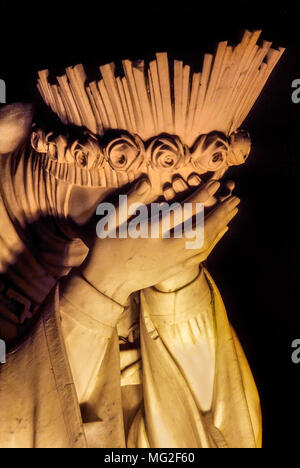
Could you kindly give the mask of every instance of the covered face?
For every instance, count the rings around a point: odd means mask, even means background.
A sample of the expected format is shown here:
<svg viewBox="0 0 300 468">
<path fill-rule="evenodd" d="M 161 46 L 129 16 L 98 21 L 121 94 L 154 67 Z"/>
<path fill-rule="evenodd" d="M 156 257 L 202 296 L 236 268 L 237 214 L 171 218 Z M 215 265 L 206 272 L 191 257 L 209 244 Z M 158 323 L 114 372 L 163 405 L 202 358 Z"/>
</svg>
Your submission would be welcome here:
<svg viewBox="0 0 300 468">
<path fill-rule="evenodd" d="M 249 154 L 251 146 L 249 134 L 243 131 L 238 131 L 227 137 L 224 133 L 214 132 L 199 136 L 191 147 L 184 144 L 178 136 L 163 134 L 157 136 L 145 142 L 137 135 L 133 135 L 126 132 L 112 132 L 101 138 L 86 130 L 74 134 L 66 132 L 62 134 L 47 133 L 41 129 L 37 128 L 32 132 L 31 141 L 32 147 L 44 161 L 45 170 L 53 174 L 57 178 L 68 183 L 73 187 L 70 191 L 69 215 L 80 224 L 85 223 L 93 215 L 98 204 L 108 195 L 117 189 L 127 188 L 145 173 L 150 179 L 155 197 L 163 195 L 163 187 L 175 177 L 181 176 L 186 182 L 192 175 L 197 175 L 200 182 L 209 178 L 220 179 L 230 166 L 244 163 Z"/>
</svg>

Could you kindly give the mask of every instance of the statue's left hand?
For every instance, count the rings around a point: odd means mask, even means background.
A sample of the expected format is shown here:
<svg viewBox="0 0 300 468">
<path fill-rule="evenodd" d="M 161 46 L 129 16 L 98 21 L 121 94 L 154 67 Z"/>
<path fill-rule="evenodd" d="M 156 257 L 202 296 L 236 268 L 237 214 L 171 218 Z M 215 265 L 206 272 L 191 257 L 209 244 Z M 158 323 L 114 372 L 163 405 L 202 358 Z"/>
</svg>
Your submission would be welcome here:
<svg viewBox="0 0 300 468">
<path fill-rule="evenodd" d="M 15 151 L 24 141 L 28 136 L 31 128 L 33 115 L 33 110 L 31 104 L 18 103 L 12 104 L 0 107 L 0 154 L 6 154 Z"/>
</svg>

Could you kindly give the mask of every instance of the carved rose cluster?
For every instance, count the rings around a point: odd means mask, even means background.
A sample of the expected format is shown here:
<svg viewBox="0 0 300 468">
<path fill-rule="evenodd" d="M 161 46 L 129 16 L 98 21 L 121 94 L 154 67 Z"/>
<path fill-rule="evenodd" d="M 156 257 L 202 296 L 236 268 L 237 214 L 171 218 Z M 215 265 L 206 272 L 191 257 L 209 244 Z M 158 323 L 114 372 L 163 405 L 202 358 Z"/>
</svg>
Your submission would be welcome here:
<svg viewBox="0 0 300 468">
<path fill-rule="evenodd" d="M 229 166 L 244 163 L 250 153 L 251 145 L 249 134 L 241 130 L 234 132 L 228 139 L 223 133 L 215 132 L 199 136 L 191 148 L 183 144 L 178 136 L 162 134 L 150 140 L 146 146 L 138 135 L 122 133 L 117 137 L 109 141 L 106 145 L 102 146 L 97 137 L 89 132 L 84 133 L 84 141 L 76 140 L 69 146 L 67 140 L 61 136 L 53 139 L 52 134 L 44 135 L 44 139 L 39 138 L 39 134 L 35 132 L 32 141 L 37 151 L 47 153 L 51 159 L 55 159 L 59 162 L 75 163 L 79 167 L 89 170 L 96 170 L 108 163 L 114 171 L 137 171 L 143 163 L 160 172 L 173 172 L 180 169 L 190 162 L 197 173 L 214 172 L 225 169 Z"/>
<path fill-rule="evenodd" d="M 179 169 L 189 161 L 190 155 L 188 148 L 184 146 L 177 136 L 162 135 L 153 139 L 146 149 L 141 139 L 136 135 L 121 135 L 120 137 L 113 140 L 104 148 L 105 158 L 113 169 L 117 171 L 124 171 L 130 169 L 138 169 L 144 161 L 151 166 L 154 170 L 161 171 L 173 171 Z"/>
<path fill-rule="evenodd" d="M 250 138 L 248 133 L 243 131 L 237 131 L 228 138 L 223 134 L 219 132 L 213 132 L 209 134 L 200 136 L 196 141 L 191 149 L 182 143 L 179 137 L 171 135 L 161 135 L 152 139 L 146 149 L 141 139 L 136 135 L 124 135 L 111 141 L 104 150 L 106 159 L 114 170 L 119 171 L 131 169 L 138 169 L 144 161 L 144 154 L 146 164 L 150 165 L 153 170 L 159 171 L 172 172 L 182 168 L 190 162 L 198 173 L 213 172 L 232 165 L 236 165 L 244 163 L 250 152 L 251 146 Z"/>
</svg>

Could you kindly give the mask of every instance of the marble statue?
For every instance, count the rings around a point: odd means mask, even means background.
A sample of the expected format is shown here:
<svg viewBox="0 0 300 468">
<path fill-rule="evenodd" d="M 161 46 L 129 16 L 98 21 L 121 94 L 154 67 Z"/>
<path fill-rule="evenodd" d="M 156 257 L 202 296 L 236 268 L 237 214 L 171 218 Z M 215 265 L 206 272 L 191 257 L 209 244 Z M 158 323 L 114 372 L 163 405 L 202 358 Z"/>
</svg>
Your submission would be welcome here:
<svg viewBox="0 0 300 468">
<path fill-rule="evenodd" d="M 234 182 L 227 183 L 227 195 L 219 196 L 221 178 L 231 165 L 243 164 L 249 155 L 251 145 L 248 133 L 239 129 L 284 50 L 273 50 L 269 42 L 257 43 L 260 32 L 246 32 L 240 44 L 233 48 L 225 42 L 220 43 L 214 56 L 205 54 L 202 72 L 192 73 L 189 66 L 175 60 L 172 74 L 167 55 L 160 52 L 146 70 L 144 62 L 123 61 L 124 77 L 115 76 L 114 64 L 100 66 L 102 79 L 89 83 L 82 66 L 70 67 L 54 84 L 46 70 L 39 72 L 38 88 L 46 105 L 56 117 L 55 124 L 36 120 L 30 105 L 14 104 L 0 108 L 0 337 L 7 345 L 6 363 L 0 365 L 0 447 L 87 448 L 256 448 L 262 445 L 262 429 L 259 397 L 248 363 L 238 339 L 230 324 L 219 292 L 203 263 L 228 230 L 228 225 L 238 212 L 239 199 L 232 194 Z M 204 203 L 204 244 L 196 249 L 185 249 L 185 238 L 120 238 L 97 238 L 95 231 L 95 212 L 100 203 L 118 193 L 128 194 L 128 202 L 149 204 L 156 200 Z"/>
</svg>

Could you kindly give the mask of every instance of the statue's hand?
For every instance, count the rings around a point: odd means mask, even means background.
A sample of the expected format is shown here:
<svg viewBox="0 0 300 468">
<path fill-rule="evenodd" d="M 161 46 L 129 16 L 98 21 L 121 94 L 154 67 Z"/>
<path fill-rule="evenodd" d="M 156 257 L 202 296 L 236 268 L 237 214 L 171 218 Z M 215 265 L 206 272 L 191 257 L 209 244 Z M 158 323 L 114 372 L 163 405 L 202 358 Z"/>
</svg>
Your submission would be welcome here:
<svg viewBox="0 0 300 468">
<path fill-rule="evenodd" d="M 30 104 L 17 103 L 9 105 L 5 105 L 0 108 L 0 154 L 6 154 L 15 151 L 23 142 L 28 137 L 31 127 L 33 114 L 32 107 Z"/>
<path fill-rule="evenodd" d="M 204 244 L 201 248 L 193 250 L 185 248 L 188 240 L 184 235 L 180 238 L 130 238 L 113 238 L 109 237 L 102 239 L 97 238 L 82 269 L 82 274 L 96 289 L 123 305 L 131 293 L 157 284 L 181 272 L 186 268 L 193 267 L 206 259 L 209 253 L 227 230 L 227 225 L 237 212 L 238 198 L 231 197 L 225 201 L 221 203 L 205 218 L 205 237 Z M 219 182 L 212 181 L 200 187 L 187 201 L 193 205 L 193 212 L 196 213 L 196 203 L 204 203 L 219 189 Z M 152 197 L 151 185 L 148 180 L 143 180 L 140 186 L 128 195 L 128 206 L 136 202 L 147 204 Z M 160 233 L 162 233 L 162 224 L 161 219 L 155 219 Z M 153 218 L 151 224 L 153 229 Z"/>
<path fill-rule="evenodd" d="M 179 289 L 187 285 L 197 277 L 199 273 L 199 264 L 197 263 L 193 266 L 183 268 L 180 272 L 164 281 L 155 285 L 155 288 L 163 292 L 171 292 Z M 182 179 L 173 183 L 171 188 L 169 187 L 164 193 L 166 200 L 172 199 L 179 194 L 188 192 L 193 187 L 200 185 L 201 179 L 197 175 L 193 175 L 188 181 L 188 184 Z M 228 181 L 226 185 L 227 192 L 226 195 L 216 197 L 213 193 L 203 204 L 208 207 L 221 203 L 232 196 L 235 185 L 234 181 Z M 214 243 L 208 253 L 211 253 L 216 243 Z"/>
</svg>

